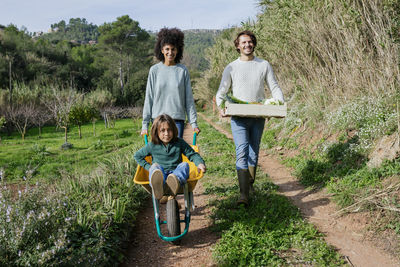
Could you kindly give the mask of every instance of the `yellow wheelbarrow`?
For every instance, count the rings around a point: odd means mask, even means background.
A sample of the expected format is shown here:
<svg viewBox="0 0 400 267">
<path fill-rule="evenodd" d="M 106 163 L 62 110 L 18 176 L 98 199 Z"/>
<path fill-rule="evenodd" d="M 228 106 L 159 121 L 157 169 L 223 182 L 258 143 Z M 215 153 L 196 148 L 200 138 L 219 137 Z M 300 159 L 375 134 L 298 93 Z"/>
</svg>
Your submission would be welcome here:
<svg viewBox="0 0 400 267">
<path fill-rule="evenodd" d="M 143 186 L 146 191 L 152 195 L 152 200 L 156 225 L 158 236 L 163 240 L 177 245 L 180 244 L 181 238 L 187 234 L 189 227 L 191 214 L 190 213 L 191 209 L 193 211 L 195 207 L 194 205 L 193 190 L 194 190 L 198 180 L 203 177 L 203 172 L 198 172 L 196 165 L 192 162 L 184 155 L 182 155 L 183 161 L 188 162 L 190 170 L 189 173 L 189 177 L 185 185 L 179 189 L 178 194 L 184 194 L 185 212 L 185 216 L 183 220 L 180 219 L 179 208 L 176 198 L 168 198 L 166 208 L 167 220 L 165 221 L 161 219 L 159 208 L 159 203 L 152 193 L 151 187 L 149 184 L 149 172 L 141 166 L 138 165 L 134 178 L 134 182 Z M 167 224 L 167 226 L 169 237 L 162 234 L 160 224 Z M 199 150 L 196 144 L 196 139 L 197 133 L 195 132 L 193 136 L 193 143 L 191 146 L 197 153 Z M 185 228 L 182 234 L 180 224 L 185 222 Z M 151 156 L 149 156 L 144 159 L 151 164 Z M 144 137 L 146 145 L 148 143 L 147 136 L 146 134 Z"/>
</svg>

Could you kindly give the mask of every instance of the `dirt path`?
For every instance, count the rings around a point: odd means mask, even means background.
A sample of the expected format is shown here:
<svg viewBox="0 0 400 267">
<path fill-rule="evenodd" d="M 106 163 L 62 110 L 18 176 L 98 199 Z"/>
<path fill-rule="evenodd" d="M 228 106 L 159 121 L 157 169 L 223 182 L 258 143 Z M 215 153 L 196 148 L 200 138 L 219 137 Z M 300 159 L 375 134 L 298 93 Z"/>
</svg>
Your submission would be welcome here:
<svg viewBox="0 0 400 267">
<path fill-rule="evenodd" d="M 263 171 L 268 174 L 273 182 L 279 186 L 279 190 L 282 194 L 290 199 L 300 210 L 302 214 L 306 219 L 317 227 L 319 231 L 325 234 L 325 240 L 330 244 L 337 248 L 340 253 L 345 256 L 350 265 L 363 267 L 390 266 L 400 266 L 400 262 L 392 257 L 367 239 L 365 233 L 368 224 L 373 222 L 366 221 L 365 217 L 361 214 L 354 214 L 340 217 L 334 216 L 337 210 L 334 203 L 330 201 L 329 196 L 323 191 L 307 190 L 291 175 L 289 170 L 278 161 L 274 156 L 269 155 L 264 151 L 260 151 L 259 165 Z M 228 138 L 232 139 L 232 135 L 221 127 L 212 122 L 202 114 L 200 114 L 202 118 L 221 132 L 225 134 Z"/>
<path fill-rule="evenodd" d="M 204 190 L 200 180 L 197 184 L 194 193 L 195 210 L 191 214 L 191 219 L 189 231 L 182 239 L 181 245 L 177 246 L 162 240 L 158 237 L 154 220 L 154 213 L 151 200 L 148 201 L 146 209 L 139 213 L 136 230 L 133 234 L 133 239 L 128 250 L 126 260 L 120 267 L 147 266 L 186 266 L 214 266 L 211 257 L 211 247 L 218 239 L 216 235 L 209 230 L 210 222 L 207 217 L 210 213 L 207 204 L 209 197 L 203 194 Z M 193 132 L 190 126 L 185 129 L 184 138 L 190 145 L 192 142 Z M 165 204 L 160 204 L 161 219 L 166 220 Z M 183 197 L 178 195 L 178 201 L 183 205 Z M 161 227 L 164 234 L 167 228 Z M 181 218 L 183 218 L 182 208 L 181 210 Z"/>
</svg>

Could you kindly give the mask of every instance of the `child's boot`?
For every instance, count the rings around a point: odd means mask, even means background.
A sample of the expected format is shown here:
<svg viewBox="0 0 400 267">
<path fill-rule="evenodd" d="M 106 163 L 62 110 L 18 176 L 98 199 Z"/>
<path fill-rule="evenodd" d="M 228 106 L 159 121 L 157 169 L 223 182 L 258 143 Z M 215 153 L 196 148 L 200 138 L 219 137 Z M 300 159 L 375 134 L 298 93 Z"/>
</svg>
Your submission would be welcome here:
<svg viewBox="0 0 400 267">
<path fill-rule="evenodd" d="M 154 170 L 151 176 L 150 181 L 154 197 L 158 200 L 162 198 L 164 194 L 163 185 L 163 181 L 164 179 L 162 171 L 158 169 L 157 169 L 155 170 Z"/>
<path fill-rule="evenodd" d="M 175 175 L 171 173 L 171 174 L 168 175 L 166 182 L 170 189 L 173 196 L 175 196 L 177 193 L 180 187 L 180 183 L 176 175 Z"/>
</svg>

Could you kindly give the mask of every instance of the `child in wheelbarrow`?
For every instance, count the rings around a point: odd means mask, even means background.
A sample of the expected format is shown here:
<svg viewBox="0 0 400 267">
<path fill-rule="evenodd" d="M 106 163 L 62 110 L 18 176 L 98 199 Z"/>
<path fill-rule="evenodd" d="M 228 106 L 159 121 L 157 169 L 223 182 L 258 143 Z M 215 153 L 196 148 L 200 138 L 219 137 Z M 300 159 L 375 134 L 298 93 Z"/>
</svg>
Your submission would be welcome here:
<svg viewBox="0 0 400 267">
<path fill-rule="evenodd" d="M 138 164 L 149 171 L 149 183 L 152 189 L 154 197 L 159 200 L 163 197 L 165 193 L 168 193 L 167 188 L 164 188 L 165 184 L 170 190 L 170 194 L 174 196 L 176 195 L 180 187 L 184 185 L 189 177 L 189 164 L 182 161 L 182 153 L 191 161 L 195 163 L 199 171 L 206 172 L 206 168 L 205 163 L 201 156 L 189 145 L 182 139 L 178 137 L 178 129 L 173 119 L 169 115 L 163 114 L 155 118 L 151 130 L 151 140 L 147 145 L 136 152 L 134 157 Z M 148 163 L 144 158 L 150 155 L 152 156 L 152 164 Z"/>
</svg>

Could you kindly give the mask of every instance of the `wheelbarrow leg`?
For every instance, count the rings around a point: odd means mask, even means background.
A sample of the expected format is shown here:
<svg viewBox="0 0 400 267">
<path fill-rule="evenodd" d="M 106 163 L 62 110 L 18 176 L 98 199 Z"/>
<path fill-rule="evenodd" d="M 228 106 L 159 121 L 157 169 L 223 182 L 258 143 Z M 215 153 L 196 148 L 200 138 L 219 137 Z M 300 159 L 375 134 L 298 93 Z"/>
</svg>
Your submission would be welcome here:
<svg viewBox="0 0 400 267">
<path fill-rule="evenodd" d="M 188 185 L 187 182 L 184 186 L 184 193 L 185 211 L 185 220 L 187 223 L 187 225 L 190 221 L 190 206 L 192 205 L 191 201 L 193 198 L 193 193 L 188 191 Z"/>
<path fill-rule="evenodd" d="M 189 192 L 188 189 L 188 184 L 185 184 L 184 187 L 184 192 L 185 208 L 187 211 L 190 207 L 193 212 L 195 209 L 194 201 L 193 192 Z"/>
<path fill-rule="evenodd" d="M 158 221 L 160 220 L 159 207 L 159 203 L 157 199 L 156 199 L 154 195 L 152 195 L 152 199 L 154 212 L 155 220 Z"/>
<path fill-rule="evenodd" d="M 190 201 L 192 210 L 193 212 L 195 209 L 194 201 L 193 192 L 189 192 Z"/>
</svg>

